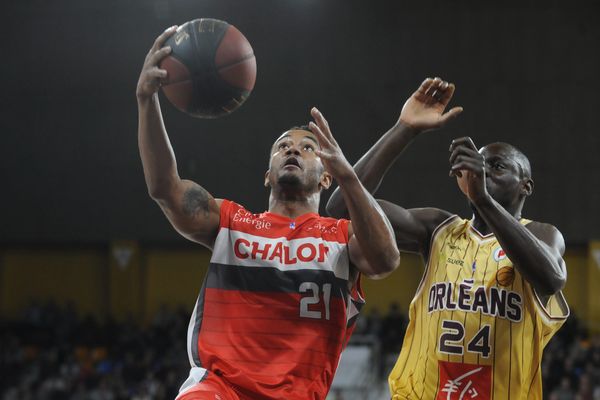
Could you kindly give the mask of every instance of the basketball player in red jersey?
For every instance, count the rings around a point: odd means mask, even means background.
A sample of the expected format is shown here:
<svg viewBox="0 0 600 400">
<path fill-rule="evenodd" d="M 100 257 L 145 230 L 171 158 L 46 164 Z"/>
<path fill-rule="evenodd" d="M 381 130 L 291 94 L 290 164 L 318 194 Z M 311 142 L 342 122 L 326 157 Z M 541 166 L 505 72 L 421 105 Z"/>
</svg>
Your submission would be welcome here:
<svg viewBox="0 0 600 400">
<path fill-rule="evenodd" d="M 192 369 L 178 396 L 179 400 L 198 399 L 243 400 L 248 399 L 285 399 L 292 400 L 325 399 L 343 349 L 352 331 L 354 319 L 363 302 L 360 287 L 360 273 L 376 278 L 394 270 L 399 262 L 399 254 L 390 225 L 377 203 L 364 188 L 338 146 L 323 115 L 315 107 L 310 111 L 314 120 L 307 129 L 296 128 L 283 133 L 272 146 L 269 168 L 265 175 L 265 185 L 271 188 L 268 211 L 255 215 L 232 201 L 215 198 L 199 184 L 179 178 L 174 154 L 162 119 L 157 92 L 160 80 L 167 74 L 156 65 L 170 52 L 162 43 L 175 31 L 172 27 L 158 37 L 147 56 L 137 86 L 139 121 L 138 140 L 146 181 L 150 195 L 159 205 L 176 230 L 185 237 L 213 250 L 208 272 L 193 312 L 188 331 L 188 352 Z M 334 177 L 338 181 L 352 221 L 322 217 L 317 214 L 321 190 L 329 187 Z"/>
<path fill-rule="evenodd" d="M 566 282 L 566 267 L 563 259 L 564 239 L 554 226 L 521 218 L 525 199 L 534 191 L 530 163 L 526 156 L 513 146 L 505 143 L 492 143 L 478 150 L 469 137 L 452 140 L 450 147 L 450 175 L 456 175 L 473 211 L 472 219 L 462 219 L 447 211 L 434 208 L 407 209 L 386 201 L 379 201 L 394 229 L 398 246 L 403 251 L 421 253 L 426 263 L 426 270 L 409 310 L 410 321 L 399 358 L 389 377 L 392 399 L 542 399 L 540 366 L 543 348 L 568 316 L 568 307 L 560 291 Z M 398 121 L 354 166 L 358 176 L 371 194 L 376 191 L 385 173 L 404 149 L 422 132 L 440 127 L 463 111 L 458 106 L 444 113 L 454 93 L 454 85 L 437 78 L 427 78 L 405 104 Z M 335 191 L 326 208 L 334 217 L 344 215 L 345 209 L 341 191 Z"/>
</svg>

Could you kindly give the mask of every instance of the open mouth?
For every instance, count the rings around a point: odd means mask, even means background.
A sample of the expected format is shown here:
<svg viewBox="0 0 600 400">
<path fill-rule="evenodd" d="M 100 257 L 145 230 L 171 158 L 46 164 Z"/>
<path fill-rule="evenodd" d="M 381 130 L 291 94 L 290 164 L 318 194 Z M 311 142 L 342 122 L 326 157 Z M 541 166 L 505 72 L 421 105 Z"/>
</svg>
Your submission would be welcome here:
<svg viewBox="0 0 600 400">
<path fill-rule="evenodd" d="M 301 169 L 302 169 L 298 160 L 294 157 L 290 157 L 284 162 L 283 166 L 284 168 L 289 167 L 295 167 Z"/>
</svg>

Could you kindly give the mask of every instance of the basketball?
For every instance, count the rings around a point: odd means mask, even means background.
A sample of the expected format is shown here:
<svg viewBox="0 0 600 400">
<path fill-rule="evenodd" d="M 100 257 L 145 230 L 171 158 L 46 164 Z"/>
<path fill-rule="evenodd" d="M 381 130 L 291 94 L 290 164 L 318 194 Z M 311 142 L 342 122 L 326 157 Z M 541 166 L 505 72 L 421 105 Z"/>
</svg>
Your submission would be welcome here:
<svg viewBox="0 0 600 400">
<path fill-rule="evenodd" d="M 511 267 L 505 266 L 498 270 L 496 276 L 497 283 L 501 286 L 508 286 L 512 284 L 514 280 L 514 276 L 515 278 L 513 267 Z"/>
<path fill-rule="evenodd" d="M 162 91 L 169 101 L 178 109 L 194 117 L 201 118 L 216 118 L 229 114 L 241 106 L 248 97 L 254 87 L 256 78 L 256 61 L 253 50 L 249 42 L 237 28 L 221 20 L 204 18 L 186 22 L 165 42 L 165 46 L 171 46 L 172 52 L 160 62 L 159 67 L 167 71 L 167 78 L 161 82 Z"/>
</svg>

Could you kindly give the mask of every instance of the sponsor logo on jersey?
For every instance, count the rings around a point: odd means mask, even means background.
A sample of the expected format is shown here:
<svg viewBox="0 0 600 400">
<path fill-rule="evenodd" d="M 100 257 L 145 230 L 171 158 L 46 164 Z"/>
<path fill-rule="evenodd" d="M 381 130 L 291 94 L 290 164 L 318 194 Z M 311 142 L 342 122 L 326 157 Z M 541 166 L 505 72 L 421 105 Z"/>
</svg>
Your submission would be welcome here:
<svg viewBox="0 0 600 400">
<path fill-rule="evenodd" d="M 456 244 L 449 243 L 448 246 L 451 250 L 456 250 L 463 251 L 464 249 L 459 246 L 455 245 Z"/>
<path fill-rule="evenodd" d="M 255 229 L 260 230 L 270 230 L 272 223 L 269 221 L 267 221 L 262 218 L 251 213 L 245 210 L 240 208 L 238 209 L 233 217 L 233 221 L 236 222 L 252 225 Z"/>
<path fill-rule="evenodd" d="M 447 263 L 449 264 L 458 265 L 462 267 L 464 265 L 464 261 L 459 259 L 455 259 L 450 257 L 447 258 Z"/>
<path fill-rule="evenodd" d="M 500 247 L 499 247 L 495 249 L 493 253 L 493 257 L 496 262 L 498 262 L 502 260 L 507 258 L 507 256 L 504 250 Z"/>
<path fill-rule="evenodd" d="M 309 231 L 317 230 L 321 232 L 322 234 L 326 234 L 330 233 L 333 234 L 337 233 L 338 229 L 336 225 L 331 224 L 327 225 L 322 224 L 322 223 L 318 221 L 311 226 L 306 227 L 306 232 L 311 232 Z"/>
<path fill-rule="evenodd" d="M 443 282 L 435 283 L 429 288 L 428 305 L 428 312 L 448 310 L 457 310 L 488 315 L 506 319 L 516 322 L 521 321 L 523 312 L 522 311 L 523 300 L 520 294 L 516 292 L 493 286 L 488 289 L 482 285 L 474 285 L 473 279 L 466 279 L 457 285 L 452 282 Z"/>
<path fill-rule="evenodd" d="M 281 241 L 273 243 L 266 242 L 264 243 L 248 240 L 244 238 L 237 238 L 233 245 L 235 256 L 239 259 L 255 259 L 274 261 L 287 265 L 299 262 L 318 262 L 323 263 L 325 260 L 329 251 L 329 247 L 322 243 L 315 244 L 310 242 L 306 242 L 296 246 L 290 246 Z"/>
<path fill-rule="evenodd" d="M 490 399 L 491 393 L 491 367 L 489 366 L 438 361 L 440 381 L 436 400 L 465 400 L 469 399 L 486 400 Z"/>
</svg>

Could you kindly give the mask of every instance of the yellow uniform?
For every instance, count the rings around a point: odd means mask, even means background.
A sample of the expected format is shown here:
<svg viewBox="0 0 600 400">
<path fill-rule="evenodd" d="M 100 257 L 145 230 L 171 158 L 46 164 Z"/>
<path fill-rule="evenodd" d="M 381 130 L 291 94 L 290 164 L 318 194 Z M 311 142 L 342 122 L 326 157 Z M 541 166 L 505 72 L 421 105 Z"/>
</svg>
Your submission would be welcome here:
<svg viewBox="0 0 600 400">
<path fill-rule="evenodd" d="M 431 241 L 429 260 L 423 277 L 409 310 L 410 321 L 399 358 L 389 377 L 389 382 L 392 399 L 501 400 L 542 399 L 541 361 L 543 348 L 568 317 L 569 310 L 562 293 L 556 293 L 544 306 L 530 285 L 513 266 L 493 234 L 484 236 L 475 230 L 470 221 L 453 216 L 436 228 Z M 524 225 L 531 221 L 521 220 Z"/>
</svg>

